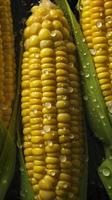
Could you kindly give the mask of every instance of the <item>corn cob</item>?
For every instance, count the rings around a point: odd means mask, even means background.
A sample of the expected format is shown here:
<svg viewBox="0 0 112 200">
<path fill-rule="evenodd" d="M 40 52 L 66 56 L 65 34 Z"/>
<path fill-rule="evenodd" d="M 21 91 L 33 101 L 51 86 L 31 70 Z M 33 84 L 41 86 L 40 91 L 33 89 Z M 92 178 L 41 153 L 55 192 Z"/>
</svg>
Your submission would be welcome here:
<svg viewBox="0 0 112 200">
<path fill-rule="evenodd" d="M 1 109 L 0 114 L 1 112 L 1 118 L 4 122 L 7 128 L 9 125 L 9 123 L 12 111 L 12 103 L 14 99 L 15 91 L 15 65 L 14 46 L 13 29 L 12 24 L 11 7 L 10 2 L 9 0 L 3 1 L 4 0 L 0 1 L 0 15 L 1 33 L 1 77 L 2 75 L 1 91 L 2 95 L 1 100 Z"/>
<path fill-rule="evenodd" d="M 82 1 L 81 22 L 82 30 L 89 48 L 92 55 L 95 66 L 96 71 L 96 75 L 98 79 L 99 83 L 107 108 L 110 113 L 112 112 L 112 67 L 111 52 L 112 24 L 112 14 L 110 10 L 111 10 L 112 6 L 112 2 L 108 0 L 109 1 L 103 0 L 94 0 L 96 1 L 88 0 L 90 1 L 84 0 L 86 1 Z"/>
<path fill-rule="evenodd" d="M 76 64 L 75 53 L 75 46 L 73 43 L 70 33 L 70 27 L 62 11 L 48 0 L 44 0 L 39 6 L 32 7 L 32 14 L 26 22 L 26 27 L 24 31 L 24 50 L 22 66 L 21 101 L 21 111 L 23 127 L 23 137 L 24 141 L 23 145 L 24 149 L 25 162 L 31 184 L 35 194 L 35 199 L 51 200 L 55 199 L 57 200 L 68 199 L 79 199 L 80 183 L 84 162 L 84 126 L 82 112 L 82 105 L 80 91 L 79 75 Z"/>
</svg>

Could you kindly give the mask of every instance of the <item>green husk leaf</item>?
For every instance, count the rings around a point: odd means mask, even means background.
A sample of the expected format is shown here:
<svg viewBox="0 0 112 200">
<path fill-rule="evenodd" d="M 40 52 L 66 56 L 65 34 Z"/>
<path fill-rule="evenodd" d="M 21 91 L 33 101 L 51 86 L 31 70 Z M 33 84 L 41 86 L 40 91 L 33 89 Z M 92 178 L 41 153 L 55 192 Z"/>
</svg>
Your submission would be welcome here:
<svg viewBox="0 0 112 200">
<path fill-rule="evenodd" d="M 86 200 L 87 198 L 87 187 L 88 171 L 88 146 L 87 141 L 87 137 L 85 134 L 85 158 L 84 169 L 81 181 L 80 180 L 81 186 L 80 191 L 79 200 L 83 200 L 81 199 Z M 66 0 L 60 1 L 61 0 L 57 0 L 55 1 L 58 6 L 64 11 L 64 13 L 68 20 L 71 26 L 71 30 L 74 36 L 75 28 L 72 23 L 71 14 L 72 15 L 73 15 L 71 10 L 69 6 L 69 5 Z M 73 17 L 75 16 L 72 16 L 72 18 Z M 86 131 L 86 128 L 85 129 Z"/>
<path fill-rule="evenodd" d="M 63 1 L 63 3 L 57 0 L 56 2 L 59 2 L 59 4 L 65 11 L 65 13 L 71 24 L 72 30 L 77 47 L 79 59 L 80 61 L 80 67 L 82 78 L 82 83 L 84 95 L 85 104 L 88 120 L 92 130 L 100 140 L 104 142 L 105 144 L 110 145 L 112 144 L 112 128 L 110 122 L 109 117 L 105 103 L 102 95 L 96 74 L 94 65 L 91 54 L 90 53 L 82 33 L 81 30 L 80 26 L 77 21 L 68 4 L 66 0 Z"/>
<path fill-rule="evenodd" d="M 14 142 L 12 138 L 11 139 L 11 134 L 3 125 L 1 121 L 0 122 L 0 138 L 2 142 L 2 135 L 4 139 L 4 134 L 5 136 L 5 140 L 4 144 L 2 148 L 2 151 L 0 153 L 0 200 L 3 200 L 5 196 L 12 179 L 14 174 L 16 158 L 16 147 Z"/>
<path fill-rule="evenodd" d="M 98 175 L 99 173 L 100 178 L 102 181 L 109 196 L 110 200 L 112 200 L 112 156 L 104 161 L 103 162 L 99 168 L 98 171 Z"/>
</svg>

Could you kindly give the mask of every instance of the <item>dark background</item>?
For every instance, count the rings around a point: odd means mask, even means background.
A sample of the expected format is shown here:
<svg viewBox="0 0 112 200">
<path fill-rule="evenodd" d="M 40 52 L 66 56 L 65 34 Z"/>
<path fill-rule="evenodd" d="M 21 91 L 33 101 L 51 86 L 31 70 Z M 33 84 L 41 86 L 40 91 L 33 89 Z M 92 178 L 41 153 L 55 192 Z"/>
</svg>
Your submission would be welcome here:
<svg viewBox="0 0 112 200">
<path fill-rule="evenodd" d="M 88 195 L 87 200 L 109 200 L 108 196 L 107 196 L 104 188 L 97 174 L 97 170 L 104 157 L 103 147 L 101 143 L 96 139 L 88 128 L 88 147 L 89 153 L 88 168 Z M 13 0 L 11 1 L 12 5 L 13 21 L 14 25 L 15 41 L 16 55 L 16 59 L 17 65 L 18 67 L 19 59 L 19 55 L 21 44 L 21 38 L 25 20 L 29 15 L 30 13 L 30 8 L 39 1 L 35 0 Z M 15 175 L 13 179 L 10 187 L 7 193 L 5 200 L 9 200 L 11 199 L 18 200 L 20 199 L 19 190 L 20 192 L 19 166 L 18 157 L 16 166 Z M 76 1 L 68 0 L 69 3 L 73 11 L 74 11 L 75 6 L 74 3 Z M 78 18 L 78 14 L 79 13 L 75 12 L 77 16 Z"/>
</svg>

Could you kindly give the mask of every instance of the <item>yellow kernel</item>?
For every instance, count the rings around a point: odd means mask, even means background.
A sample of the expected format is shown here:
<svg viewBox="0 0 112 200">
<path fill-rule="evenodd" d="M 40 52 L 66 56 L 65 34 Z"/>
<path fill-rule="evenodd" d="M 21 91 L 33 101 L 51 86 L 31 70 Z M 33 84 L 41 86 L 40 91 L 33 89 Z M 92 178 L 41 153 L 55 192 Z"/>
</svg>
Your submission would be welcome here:
<svg viewBox="0 0 112 200">
<path fill-rule="evenodd" d="M 50 15 L 52 19 L 56 19 L 62 17 L 63 16 L 63 12 L 59 9 L 51 9 L 50 11 Z"/>
<path fill-rule="evenodd" d="M 34 22 L 30 27 L 30 35 L 34 35 L 38 34 L 41 28 L 41 24 L 37 22 Z"/>
<path fill-rule="evenodd" d="M 67 76 L 68 72 L 67 70 L 63 69 L 57 69 L 56 72 L 56 76 Z"/>
<path fill-rule="evenodd" d="M 70 129 L 68 129 L 63 126 L 63 127 L 58 129 L 58 134 L 61 135 L 69 135 L 70 133 Z"/>
<path fill-rule="evenodd" d="M 39 37 L 36 35 L 32 35 L 29 39 L 29 43 L 30 47 L 33 47 L 38 46 L 40 41 L 39 42 Z"/>
<path fill-rule="evenodd" d="M 46 163 L 49 164 L 58 164 L 59 162 L 59 158 L 53 157 L 49 157 L 47 156 L 45 160 Z"/>
<path fill-rule="evenodd" d="M 57 139 L 57 132 L 55 130 L 53 133 L 53 131 L 50 133 L 48 133 L 44 135 L 44 139 L 47 140 L 53 140 Z"/>
<path fill-rule="evenodd" d="M 30 46 L 30 40 L 28 39 L 26 39 L 24 43 L 24 46 L 25 50 L 28 50 Z"/>
<path fill-rule="evenodd" d="M 34 160 L 34 165 L 40 166 L 42 166 L 40 165 L 45 166 L 45 161 L 43 160 Z"/>
<path fill-rule="evenodd" d="M 55 199 L 55 193 L 52 191 L 48 191 L 50 190 L 46 191 L 48 190 L 41 190 L 40 189 L 39 194 L 40 199 L 48 200 L 52 200 Z"/>
<path fill-rule="evenodd" d="M 57 30 L 55 30 L 51 32 L 51 36 L 53 40 L 62 40 L 63 39 L 63 35 L 62 35 L 61 31 Z"/>
<path fill-rule="evenodd" d="M 47 97 L 52 97 L 56 96 L 56 95 L 55 91 L 54 93 L 52 92 L 44 92 L 43 94 L 43 98 L 44 96 Z"/>
<path fill-rule="evenodd" d="M 36 180 L 37 181 L 42 179 L 43 178 L 43 174 L 38 173 L 34 173 L 33 176 Z"/>
<path fill-rule="evenodd" d="M 51 21 L 46 19 L 46 20 L 43 21 L 42 26 L 43 28 L 52 29 L 52 22 Z"/>
<path fill-rule="evenodd" d="M 66 41 L 66 39 L 70 39 L 70 32 L 67 28 L 63 27 L 62 31 L 63 35 L 63 37 Z"/>
<path fill-rule="evenodd" d="M 58 20 L 54 20 L 53 23 L 54 29 L 59 29 L 59 31 L 62 27 L 62 23 Z"/>
<path fill-rule="evenodd" d="M 29 26 L 25 28 L 24 33 L 24 37 L 25 39 L 29 37 L 30 35 L 30 27 Z"/>
<path fill-rule="evenodd" d="M 67 47 L 67 51 L 71 53 L 75 53 L 74 52 L 76 48 L 74 44 L 75 43 L 69 42 L 67 42 L 66 47 Z"/>
<path fill-rule="evenodd" d="M 42 40 L 47 40 L 51 39 L 51 35 L 49 30 L 45 28 L 42 28 L 39 33 L 39 39 Z"/>
<path fill-rule="evenodd" d="M 36 166 L 36 164 L 33 168 L 34 172 L 37 173 L 44 173 L 45 169 L 45 166 Z"/>
<path fill-rule="evenodd" d="M 42 89 L 43 92 L 48 92 L 55 91 L 56 88 L 53 86 L 44 86 Z"/>
<path fill-rule="evenodd" d="M 52 144 L 54 145 L 49 146 L 51 145 L 47 145 L 45 148 L 45 152 L 50 153 L 59 152 L 60 148 L 60 145 L 58 144 Z"/>
<path fill-rule="evenodd" d="M 39 87 L 40 89 L 41 85 L 41 80 L 35 80 L 31 82 L 30 85 L 31 89 L 32 87 L 36 88 L 34 87 Z"/>
<path fill-rule="evenodd" d="M 43 114 L 49 114 L 49 109 L 44 107 L 42 111 Z M 50 113 L 52 113 L 56 112 L 56 108 L 52 106 L 50 109 Z"/>
<path fill-rule="evenodd" d="M 47 73 L 49 74 L 46 73 L 42 74 L 41 79 L 42 80 L 46 80 L 49 79 L 47 80 L 51 79 L 55 80 L 56 75 L 53 73 Z"/>
<path fill-rule="evenodd" d="M 41 49 L 51 47 L 53 47 L 53 43 L 52 40 L 44 40 L 40 41 L 40 47 Z"/>
<path fill-rule="evenodd" d="M 54 44 L 55 48 L 61 46 L 65 46 L 65 42 L 62 40 L 60 41 L 58 41 L 54 42 Z"/>
<path fill-rule="evenodd" d="M 32 47 L 29 49 L 29 53 L 32 53 L 30 54 L 35 53 L 39 53 L 40 52 L 40 48 L 36 47 Z"/>
<path fill-rule="evenodd" d="M 46 57 L 41 59 L 42 67 L 42 68 L 46 68 L 53 67 L 56 65 L 54 65 L 55 59 L 50 57 Z"/>
<path fill-rule="evenodd" d="M 100 55 L 98 56 L 94 56 L 94 58 L 93 58 L 96 63 L 101 63 L 106 62 L 108 58 L 106 57 L 108 56 Z"/>
<path fill-rule="evenodd" d="M 42 148 L 33 148 L 32 150 L 32 154 L 36 156 L 41 155 L 45 154 L 44 153 L 44 149 Z"/>
<path fill-rule="evenodd" d="M 61 56 L 57 56 L 56 59 L 56 63 L 66 63 L 64 64 L 68 63 L 68 58 Z"/>
<path fill-rule="evenodd" d="M 54 53 L 53 49 L 49 48 L 43 48 L 40 53 L 40 55 L 42 58 L 45 57 L 51 57 L 55 54 Z"/>
<path fill-rule="evenodd" d="M 58 108 L 68 108 L 70 104 L 70 102 L 69 101 L 61 100 L 59 101 L 57 101 L 56 106 Z"/>
<path fill-rule="evenodd" d="M 52 86 L 56 85 L 56 81 L 54 80 L 43 80 L 42 83 L 43 86 Z"/>
<path fill-rule="evenodd" d="M 55 119 L 50 119 L 50 120 L 46 118 L 45 119 L 44 117 L 43 122 L 44 125 L 48 125 L 57 124 L 57 120 Z"/>
<path fill-rule="evenodd" d="M 32 15 L 31 15 L 26 22 L 26 25 L 29 26 L 35 22 L 36 22 L 37 18 L 36 16 Z"/>
<path fill-rule="evenodd" d="M 69 29 L 69 25 L 67 20 L 64 16 L 60 18 L 61 21 L 64 26 L 68 29 Z"/>
</svg>

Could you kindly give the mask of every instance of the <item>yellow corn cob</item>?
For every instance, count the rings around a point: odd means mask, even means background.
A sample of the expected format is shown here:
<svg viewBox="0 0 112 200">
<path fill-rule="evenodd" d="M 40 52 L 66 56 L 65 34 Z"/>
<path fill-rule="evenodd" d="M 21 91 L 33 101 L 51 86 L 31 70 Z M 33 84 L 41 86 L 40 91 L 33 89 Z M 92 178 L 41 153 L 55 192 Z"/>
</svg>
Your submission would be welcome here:
<svg viewBox="0 0 112 200">
<path fill-rule="evenodd" d="M 11 10 L 10 1 L 8 0 L 5 1 L 1 0 L 0 3 L 0 15 L 1 33 L 1 39 L 2 37 L 1 46 L 2 50 L 1 55 L 1 76 L 3 76 L 1 83 L 2 87 L 1 89 L 0 87 L 3 96 L 1 100 L 2 105 L 1 112 L 1 117 L 7 127 L 8 127 L 12 110 L 12 103 L 14 99 L 15 89 L 15 66 L 14 49 L 14 45 L 13 30 L 12 23 Z"/>
<path fill-rule="evenodd" d="M 93 57 L 94 63 L 95 63 L 96 73 L 98 78 L 102 93 L 104 97 L 108 109 L 111 113 L 112 107 L 112 46 L 112 15 L 111 11 L 112 7 L 112 1 L 108 0 L 93 0 L 95 1 L 89 0 L 84 0 L 86 1 L 82 1 L 81 22 L 83 33 L 87 42 L 89 48 Z"/>
<path fill-rule="evenodd" d="M 24 151 L 25 161 L 29 176 L 35 195 L 35 199 L 50 200 L 55 200 L 72 199 L 79 199 L 80 183 L 80 179 L 82 174 L 84 159 L 84 130 L 82 112 L 82 107 L 80 91 L 79 74 L 76 66 L 75 53 L 75 45 L 73 44 L 68 23 L 62 11 L 49 1 L 48 0 L 43 2 L 38 6 L 34 6 L 32 9 L 32 14 L 26 22 L 26 27 L 24 31 L 24 49 L 22 68 L 22 81 L 21 85 L 22 89 L 21 110 L 23 127 Z"/>
</svg>

